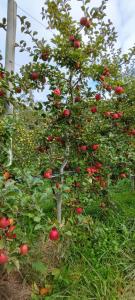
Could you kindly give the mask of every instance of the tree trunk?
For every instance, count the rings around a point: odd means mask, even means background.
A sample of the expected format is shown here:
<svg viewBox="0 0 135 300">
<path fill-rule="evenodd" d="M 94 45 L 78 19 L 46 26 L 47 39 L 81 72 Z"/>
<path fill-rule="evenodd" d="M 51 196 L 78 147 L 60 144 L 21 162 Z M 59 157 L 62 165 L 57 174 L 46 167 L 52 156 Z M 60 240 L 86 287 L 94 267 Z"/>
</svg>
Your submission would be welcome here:
<svg viewBox="0 0 135 300">
<path fill-rule="evenodd" d="M 59 198 L 57 198 L 57 220 L 60 225 L 62 221 L 62 195 L 63 194 L 59 193 Z"/>
<path fill-rule="evenodd" d="M 57 220 L 60 225 L 62 221 L 62 192 L 61 192 L 56 194 L 57 208 Z M 67 159 L 66 161 L 65 159 L 61 167 L 60 171 L 61 181 L 61 185 L 63 185 L 64 181 L 64 170 L 67 163 Z"/>
</svg>

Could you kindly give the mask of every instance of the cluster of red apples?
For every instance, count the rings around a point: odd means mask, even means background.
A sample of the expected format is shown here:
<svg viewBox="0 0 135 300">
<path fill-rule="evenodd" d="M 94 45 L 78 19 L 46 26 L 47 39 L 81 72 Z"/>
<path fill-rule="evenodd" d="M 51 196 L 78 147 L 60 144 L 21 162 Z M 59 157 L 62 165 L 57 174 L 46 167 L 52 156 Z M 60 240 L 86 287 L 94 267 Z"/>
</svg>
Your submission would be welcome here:
<svg viewBox="0 0 135 300">
<path fill-rule="evenodd" d="M 0 239 L 6 240 L 6 242 L 9 241 L 13 241 L 13 239 L 16 239 L 16 233 L 14 233 L 14 230 L 17 228 L 15 227 L 17 226 L 13 225 L 14 221 L 12 218 L 2 217 L 0 219 L 0 226 L 1 234 Z M 7 252 L 5 249 L 0 249 L 0 265 L 7 263 L 9 259 Z M 26 244 L 21 244 L 19 248 L 19 253 L 22 255 L 26 255 L 28 253 L 29 249 L 28 245 Z"/>
</svg>

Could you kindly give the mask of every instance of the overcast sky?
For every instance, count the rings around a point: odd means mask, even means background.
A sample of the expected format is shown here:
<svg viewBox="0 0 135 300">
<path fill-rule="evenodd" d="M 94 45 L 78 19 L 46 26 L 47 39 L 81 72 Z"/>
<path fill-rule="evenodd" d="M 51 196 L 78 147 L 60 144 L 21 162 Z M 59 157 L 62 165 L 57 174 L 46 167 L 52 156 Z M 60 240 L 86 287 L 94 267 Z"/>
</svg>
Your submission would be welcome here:
<svg viewBox="0 0 135 300">
<path fill-rule="evenodd" d="M 132 47 L 135 42 L 135 0 L 108 0 L 107 9 L 107 14 L 108 18 L 112 20 L 116 29 L 118 33 L 118 47 L 122 48 L 123 52 L 127 52 L 128 48 Z M 43 0 L 16 0 L 18 7 L 17 13 L 20 15 L 27 15 L 21 9 L 25 10 L 32 16 L 41 22 L 42 22 L 41 17 L 41 8 L 45 1 Z M 44 27 L 29 16 L 28 16 L 32 24 L 32 29 L 38 31 L 40 39 L 43 36 L 46 40 L 50 39 L 51 33 L 46 31 L 45 27 Z M 16 65 L 15 70 L 18 71 L 19 67 L 29 61 L 25 53 L 19 53 L 16 49 L 16 59 L 15 61 Z M 74 18 L 79 20 L 82 14 L 78 7 L 80 3 L 75 0 L 71 0 L 71 4 L 73 8 L 72 13 Z M 7 0 L 0 0 L 0 19 L 6 16 L 7 4 Z M 5 54 L 5 33 L 2 29 L 0 32 L 0 50 L 2 50 L 3 57 Z M 17 32 L 16 41 L 23 39 L 23 35 L 20 34 L 19 27 L 17 23 Z M 90 0 L 92 6 L 98 6 L 101 2 L 101 0 Z M 46 27 L 45 21 L 43 23 Z"/>
</svg>

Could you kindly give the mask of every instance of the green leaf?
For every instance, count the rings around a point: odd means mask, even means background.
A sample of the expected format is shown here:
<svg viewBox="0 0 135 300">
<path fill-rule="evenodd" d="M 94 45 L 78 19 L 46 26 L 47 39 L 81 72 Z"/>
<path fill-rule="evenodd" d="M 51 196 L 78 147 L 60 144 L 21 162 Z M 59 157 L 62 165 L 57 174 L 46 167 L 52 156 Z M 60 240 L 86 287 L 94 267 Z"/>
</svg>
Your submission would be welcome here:
<svg viewBox="0 0 135 300">
<path fill-rule="evenodd" d="M 24 32 L 25 29 L 26 28 L 22 26 L 21 28 L 21 32 Z"/>
<path fill-rule="evenodd" d="M 55 267 L 52 271 L 52 275 L 56 278 L 58 278 L 60 274 L 60 269 L 56 268 Z"/>
<path fill-rule="evenodd" d="M 31 300 L 39 300 L 39 296 L 32 293 L 31 298 Z"/>
<path fill-rule="evenodd" d="M 71 237 L 72 236 L 72 232 L 71 231 L 67 231 L 66 234 L 67 236 Z"/>
<path fill-rule="evenodd" d="M 32 265 L 33 270 L 41 274 L 45 274 L 47 270 L 47 266 L 43 263 L 40 261 L 36 261 L 38 262 L 33 262 Z"/>
<path fill-rule="evenodd" d="M 30 28 L 31 24 L 29 21 L 26 21 L 25 24 L 27 27 L 28 28 Z"/>
<path fill-rule="evenodd" d="M 81 6 L 82 11 L 85 11 L 85 6 L 83 6 L 85 5 Z"/>
<path fill-rule="evenodd" d="M 24 20 L 28 17 L 24 16 L 20 17 L 19 15 L 20 21 L 21 19 L 21 24 L 24 24 Z"/>
<path fill-rule="evenodd" d="M 4 247 L 4 241 L 2 240 L 0 240 L 0 249 L 3 249 Z"/>
<path fill-rule="evenodd" d="M 2 21 L 4 25 L 5 25 L 7 21 L 6 22 L 6 18 L 3 18 Z"/>
<path fill-rule="evenodd" d="M 17 261 L 16 257 L 14 261 L 13 259 L 13 262 L 17 269 L 18 271 L 20 268 L 20 264 L 18 259 Z"/>
<path fill-rule="evenodd" d="M 35 231 L 42 229 L 42 225 L 41 224 L 37 224 L 34 228 Z"/>
<path fill-rule="evenodd" d="M 38 223 L 41 221 L 41 217 L 36 216 L 36 218 L 35 216 L 33 220 Z"/>
</svg>

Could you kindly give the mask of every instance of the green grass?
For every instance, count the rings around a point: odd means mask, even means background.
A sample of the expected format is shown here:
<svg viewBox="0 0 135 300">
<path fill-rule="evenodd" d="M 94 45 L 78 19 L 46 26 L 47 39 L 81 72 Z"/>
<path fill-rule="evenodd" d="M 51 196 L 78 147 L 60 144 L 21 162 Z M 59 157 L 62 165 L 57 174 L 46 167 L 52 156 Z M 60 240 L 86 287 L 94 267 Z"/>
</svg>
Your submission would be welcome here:
<svg viewBox="0 0 135 300">
<path fill-rule="evenodd" d="M 63 228 L 61 234 L 62 238 L 61 243 L 62 247 L 61 254 L 64 253 L 60 263 L 54 270 L 46 274 L 46 282 L 53 285 L 53 291 L 51 295 L 45 297 L 35 296 L 31 299 L 46 299 L 55 300 L 60 299 L 79 300 L 117 300 L 124 299 L 120 292 L 124 291 L 125 287 L 135 280 L 135 196 L 135 192 L 130 190 L 129 182 L 120 182 L 117 186 L 110 189 L 110 200 L 105 209 L 101 209 L 99 206 L 101 199 L 94 200 L 87 208 L 84 216 L 76 217 L 72 223 L 69 218 Z M 132 295 L 132 290 L 130 296 L 130 297 L 135 299 L 135 295 Z M 124 300 L 130 300 L 128 298 Z"/>
</svg>

